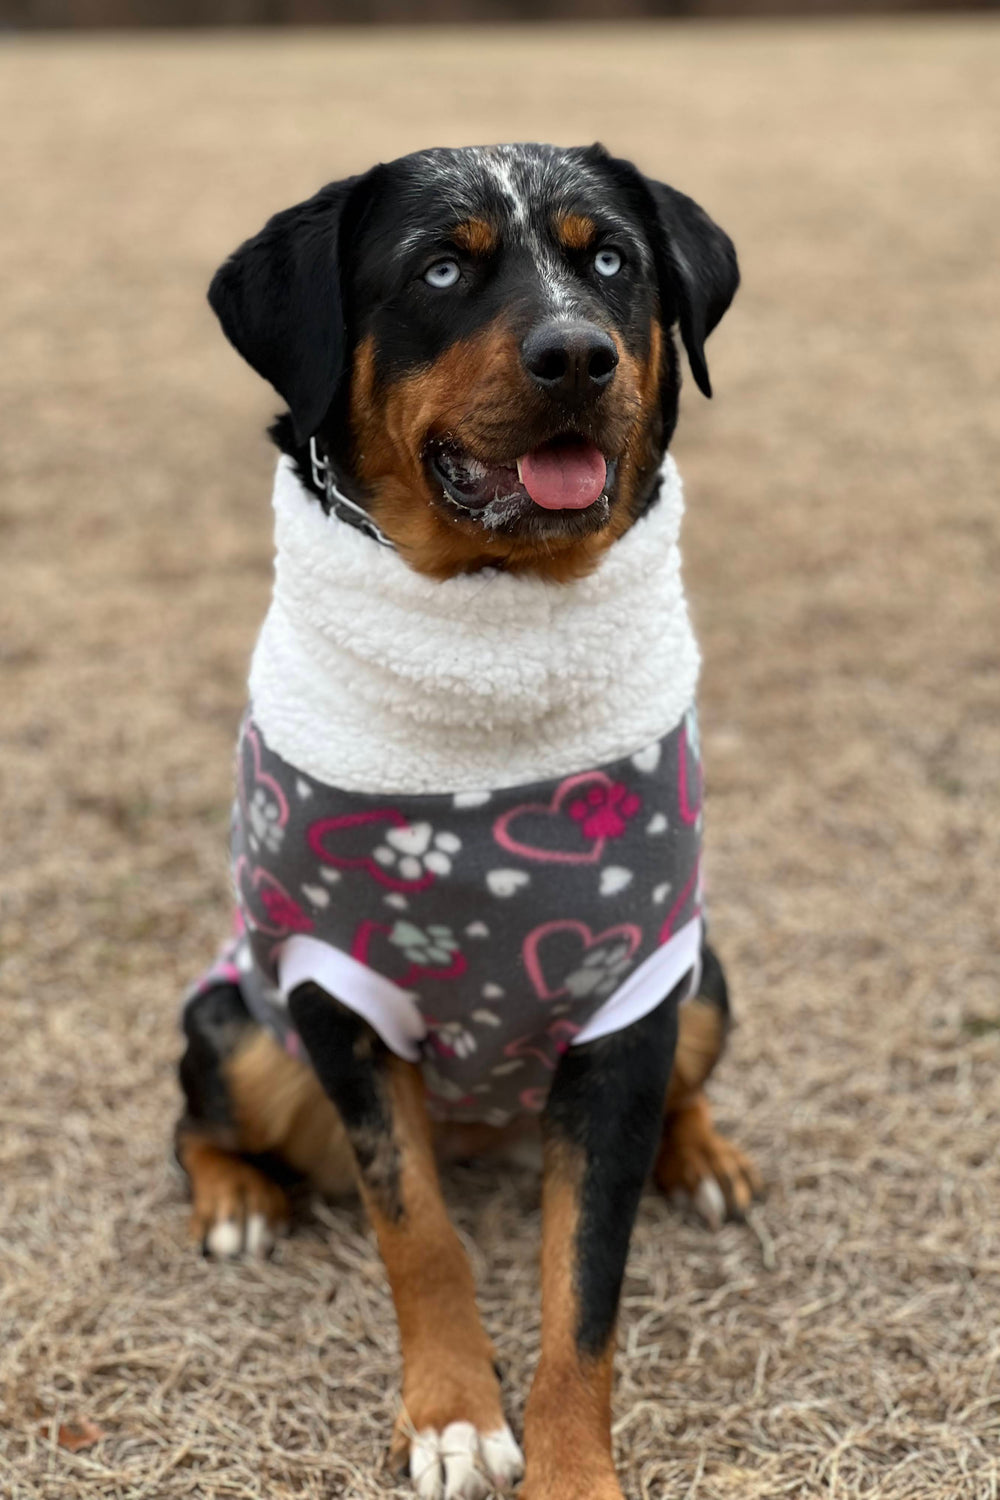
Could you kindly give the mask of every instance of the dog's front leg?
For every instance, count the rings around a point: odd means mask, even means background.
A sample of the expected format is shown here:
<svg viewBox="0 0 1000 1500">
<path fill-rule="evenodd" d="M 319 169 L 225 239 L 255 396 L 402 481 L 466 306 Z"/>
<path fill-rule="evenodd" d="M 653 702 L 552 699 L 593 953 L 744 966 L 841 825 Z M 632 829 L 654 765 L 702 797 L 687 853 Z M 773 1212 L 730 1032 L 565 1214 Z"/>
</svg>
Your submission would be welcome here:
<svg viewBox="0 0 1000 1500">
<path fill-rule="evenodd" d="M 544 1154 L 542 1278 L 542 1353 L 526 1410 L 525 1435 L 527 1474 L 520 1500 L 622 1500 L 611 1454 L 611 1379 L 618 1302 L 636 1210 L 660 1138 L 663 1100 L 677 1038 L 677 1007 L 673 995 L 654 1012 L 623 1031 L 568 1051 L 557 1069 L 543 1118 Z"/>
<path fill-rule="evenodd" d="M 394 1436 L 392 1457 L 401 1462 L 408 1456 L 411 1476 L 422 1500 L 479 1500 L 493 1486 L 514 1483 L 522 1472 L 521 1454 L 504 1420 L 492 1348 L 478 1318 L 471 1269 L 446 1212 L 439 1185 L 419 1069 L 392 1055 L 365 1022 L 314 984 L 304 984 L 291 993 L 290 1011 L 321 1082 L 340 1112 L 354 1152 L 361 1192 L 386 1266 L 399 1325 L 404 1370 L 403 1405 Z"/>
</svg>

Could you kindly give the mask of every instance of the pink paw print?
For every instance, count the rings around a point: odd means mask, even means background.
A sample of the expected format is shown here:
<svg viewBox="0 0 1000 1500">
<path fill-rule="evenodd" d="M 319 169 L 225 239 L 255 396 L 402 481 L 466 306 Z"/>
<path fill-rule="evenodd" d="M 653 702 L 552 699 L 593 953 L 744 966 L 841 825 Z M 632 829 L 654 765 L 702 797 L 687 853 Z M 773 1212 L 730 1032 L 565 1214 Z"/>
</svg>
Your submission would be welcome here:
<svg viewBox="0 0 1000 1500">
<path fill-rule="evenodd" d="M 637 794 L 629 792 L 624 783 L 614 783 L 609 786 L 595 785 L 587 792 L 586 797 L 574 801 L 569 807 L 570 815 L 581 824 L 585 837 L 592 840 L 603 838 L 619 838 L 626 830 L 626 824 L 640 809 L 641 799 Z"/>
</svg>

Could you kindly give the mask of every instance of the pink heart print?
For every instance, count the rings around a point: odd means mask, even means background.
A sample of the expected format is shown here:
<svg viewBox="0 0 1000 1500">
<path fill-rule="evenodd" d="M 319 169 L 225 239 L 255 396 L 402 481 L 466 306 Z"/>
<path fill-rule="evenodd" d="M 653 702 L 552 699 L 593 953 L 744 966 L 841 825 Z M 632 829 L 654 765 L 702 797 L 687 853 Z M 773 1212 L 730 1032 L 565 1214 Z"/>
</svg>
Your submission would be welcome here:
<svg viewBox="0 0 1000 1500">
<path fill-rule="evenodd" d="M 283 828 L 287 825 L 289 814 L 287 799 L 278 781 L 261 769 L 261 756 L 259 735 L 253 726 L 249 725 L 245 732 L 245 737 L 251 748 L 254 772 L 254 786 L 263 786 L 277 807 L 279 815 L 277 821 L 278 827 Z M 239 759 L 239 779 L 240 801 L 245 813 L 249 810 L 252 792 L 249 794 L 245 783 L 243 759 L 242 755 Z"/>
<path fill-rule="evenodd" d="M 407 960 L 407 967 L 398 976 L 390 973 L 393 960 L 397 962 L 406 956 L 395 945 L 387 942 L 381 950 L 383 956 L 381 960 L 372 962 L 369 958 L 372 944 L 380 933 L 387 937 L 393 930 L 391 925 L 364 919 L 357 929 L 351 947 L 351 956 L 376 971 L 392 978 L 394 983 L 404 987 L 416 984 L 422 979 L 447 979 L 460 977 L 466 971 L 467 961 L 461 951 L 456 950 L 450 964 L 446 967 L 421 965 L 411 960 Z M 388 960 L 384 955 L 392 955 Z"/>
<path fill-rule="evenodd" d="M 638 812 L 641 802 L 638 796 L 600 771 L 588 771 L 571 776 L 559 784 L 549 803 L 529 803 L 518 805 L 500 816 L 494 824 L 494 839 L 507 852 L 540 862 L 575 864 L 594 864 L 600 861 L 607 839 L 619 837 L 625 830 L 627 820 Z M 575 825 L 577 834 L 590 842 L 590 847 L 582 850 L 541 848 L 516 837 L 511 826 L 515 821 L 529 815 L 561 821 L 561 830 L 569 834 Z"/>
<path fill-rule="evenodd" d="M 525 968 L 539 998 L 543 1000 L 556 1000 L 570 993 L 563 984 L 558 988 L 552 989 L 545 977 L 539 950 L 546 939 L 558 933 L 570 933 L 579 938 L 583 954 L 613 938 L 624 938 L 628 944 L 628 958 L 632 957 L 642 941 L 642 930 L 634 924 L 620 924 L 595 935 L 585 923 L 575 920 L 554 920 L 541 925 L 528 934 L 524 942 L 522 952 Z"/>
<path fill-rule="evenodd" d="M 680 815 L 683 821 L 690 826 L 696 823 L 701 810 L 703 789 L 703 775 L 700 760 L 694 759 L 693 776 L 689 767 L 688 740 L 687 727 L 686 723 L 681 726 L 678 750 L 678 800 Z M 689 782 L 693 782 L 693 788 L 689 786 Z"/>
<path fill-rule="evenodd" d="M 700 860 L 699 860 L 672 906 L 660 930 L 657 943 L 662 946 L 673 936 L 678 918 L 694 892 L 696 900 L 695 909 L 691 916 L 697 915 L 701 911 L 700 889 Z"/>
<path fill-rule="evenodd" d="M 559 1059 L 568 1049 L 580 1028 L 568 1019 L 558 1019 L 551 1022 L 541 1037 L 533 1034 L 516 1039 L 504 1047 L 504 1056 L 510 1059 L 532 1057 L 540 1060 L 548 1071 L 554 1071 Z"/>
<path fill-rule="evenodd" d="M 408 830 L 411 826 L 407 820 L 396 808 L 385 808 L 321 819 L 310 826 L 307 836 L 310 847 L 319 858 L 333 866 L 346 869 L 363 868 L 382 885 L 396 892 L 414 892 L 426 889 L 435 882 L 433 871 L 427 870 L 418 879 L 409 880 L 392 875 L 369 855 L 353 856 L 333 853 L 327 846 L 327 839 L 349 830 L 387 824 L 394 828 Z"/>
<path fill-rule="evenodd" d="M 291 933 L 309 933 L 314 929 L 314 923 L 279 881 L 265 869 L 259 866 L 251 868 L 249 861 L 245 855 L 240 855 L 235 864 L 233 873 L 242 909 L 249 914 L 252 926 L 269 936 L 283 937 Z"/>
</svg>

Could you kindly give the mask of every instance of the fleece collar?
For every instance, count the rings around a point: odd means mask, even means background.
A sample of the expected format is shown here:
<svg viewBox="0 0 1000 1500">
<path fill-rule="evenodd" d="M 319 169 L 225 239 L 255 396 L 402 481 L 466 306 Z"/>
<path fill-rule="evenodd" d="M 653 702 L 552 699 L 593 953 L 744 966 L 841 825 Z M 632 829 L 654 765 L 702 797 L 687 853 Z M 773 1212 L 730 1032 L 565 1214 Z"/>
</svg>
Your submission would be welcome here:
<svg viewBox="0 0 1000 1500">
<path fill-rule="evenodd" d="M 414 793 L 483 790 L 574 773 L 632 753 L 675 727 L 694 698 L 699 661 L 682 586 L 677 542 L 684 502 L 677 469 L 668 454 L 663 463 L 659 500 L 608 552 L 592 574 L 567 584 L 490 569 L 440 582 L 413 571 L 401 557 L 323 511 L 299 479 L 290 457 L 278 460 L 274 492 L 276 558 L 274 596 L 253 657 L 249 685 L 255 720 L 276 753 L 318 780 L 352 791 Z"/>
</svg>

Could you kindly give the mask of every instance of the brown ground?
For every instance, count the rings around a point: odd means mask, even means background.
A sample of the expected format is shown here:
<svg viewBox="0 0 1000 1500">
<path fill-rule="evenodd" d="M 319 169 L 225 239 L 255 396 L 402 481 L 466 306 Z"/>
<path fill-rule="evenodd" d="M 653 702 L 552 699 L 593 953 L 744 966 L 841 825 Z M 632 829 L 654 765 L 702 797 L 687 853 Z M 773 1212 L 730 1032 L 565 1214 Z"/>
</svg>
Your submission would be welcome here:
<svg viewBox="0 0 1000 1500">
<path fill-rule="evenodd" d="M 569 141 L 600 136 L 697 195 L 736 236 L 746 287 L 712 346 L 715 404 L 688 393 L 677 452 L 688 481 L 687 569 L 706 655 L 703 713 L 710 778 L 710 880 L 716 935 L 734 973 L 742 1024 L 714 1091 L 722 1121 L 756 1154 L 772 1190 L 754 1225 L 712 1235 L 650 1195 L 643 1208 L 625 1295 L 616 1408 L 618 1452 L 630 1494 L 646 1497 L 989 1497 L 1000 1487 L 1000 1127 L 997 881 L 1000 775 L 997 296 L 1000 30 L 990 20 L 538 34 L 7 41 L 0 57 L 2 514 L 3 821 L 0 1214 L 0 1493 L 8 1500 L 236 1500 L 401 1494 L 377 1469 L 395 1408 L 396 1342 L 384 1280 L 358 1212 L 317 1206 L 271 1265 L 214 1268 L 186 1246 L 184 1191 L 169 1162 L 177 997 L 226 924 L 225 839 L 232 739 L 250 644 L 269 590 L 269 454 L 260 430 L 275 401 L 225 346 L 202 300 L 210 270 L 264 216 L 331 177 L 418 144 L 530 136 Z M 457 1220 L 473 1240 L 485 1314 L 505 1362 L 515 1426 L 537 1346 L 535 1182 L 466 1168 L 448 1177 Z M 45 1435 L 72 1417 L 97 1423 L 104 1440 L 73 1455 Z"/>
</svg>

